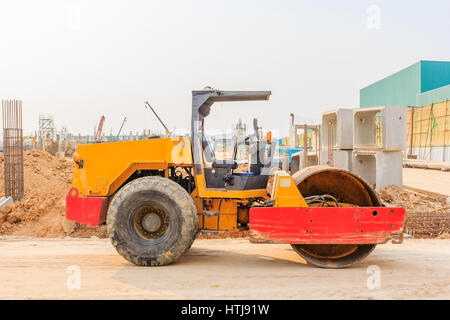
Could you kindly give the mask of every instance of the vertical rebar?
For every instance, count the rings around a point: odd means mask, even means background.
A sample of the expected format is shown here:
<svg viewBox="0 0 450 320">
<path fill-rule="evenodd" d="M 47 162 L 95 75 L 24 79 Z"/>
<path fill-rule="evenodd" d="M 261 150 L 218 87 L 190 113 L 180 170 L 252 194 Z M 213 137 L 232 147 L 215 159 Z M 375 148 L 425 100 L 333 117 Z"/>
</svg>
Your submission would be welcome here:
<svg viewBox="0 0 450 320">
<path fill-rule="evenodd" d="M 333 166 L 333 159 L 334 137 L 333 133 L 334 127 L 334 125 L 332 121 L 330 121 L 328 125 L 328 158 L 327 165 L 329 166 Z"/>
<path fill-rule="evenodd" d="M 3 132 L 4 173 L 5 197 L 12 197 L 14 201 L 22 201 L 24 198 L 24 176 L 23 147 L 22 113 L 22 101 L 16 100 L 2 100 Z"/>
<path fill-rule="evenodd" d="M 303 128 L 304 132 L 303 141 L 303 152 L 304 156 L 303 163 L 303 168 L 306 168 L 308 165 L 308 139 L 307 135 L 308 129 L 308 125 L 306 124 L 304 124 Z"/>
<path fill-rule="evenodd" d="M 444 124 L 444 128 L 443 145 L 443 160 L 441 161 L 445 162 L 446 160 L 446 150 L 447 146 L 446 141 L 447 123 L 448 109 L 448 102 L 449 100 L 447 98 L 445 107 Z"/>
<path fill-rule="evenodd" d="M 411 110 L 411 114 L 410 119 L 411 123 L 410 130 L 410 142 L 409 155 L 412 156 L 413 152 L 413 145 L 414 127 L 414 114 L 415 108 L 413 105 L 410 110 Z"/>
</svg>

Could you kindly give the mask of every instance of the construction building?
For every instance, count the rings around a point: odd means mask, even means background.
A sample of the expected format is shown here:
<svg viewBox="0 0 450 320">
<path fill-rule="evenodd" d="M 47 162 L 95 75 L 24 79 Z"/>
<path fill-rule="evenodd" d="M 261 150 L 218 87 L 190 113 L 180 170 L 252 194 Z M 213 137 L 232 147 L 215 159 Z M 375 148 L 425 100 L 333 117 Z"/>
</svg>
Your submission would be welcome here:
<svg viewBox="0 0 450 320">
<path fill-rule="evenodd" d="M 450 61 L 420 61 L 414 64 L 372 84 L 360 90 L 360 108 L 383 106 L 409 106 L 407 114 L 407 144 L 406 155 L 411 159 L 445 162 L 450 161 L 450 105 L 449 101 L 450 95 Z"/>
</svg>

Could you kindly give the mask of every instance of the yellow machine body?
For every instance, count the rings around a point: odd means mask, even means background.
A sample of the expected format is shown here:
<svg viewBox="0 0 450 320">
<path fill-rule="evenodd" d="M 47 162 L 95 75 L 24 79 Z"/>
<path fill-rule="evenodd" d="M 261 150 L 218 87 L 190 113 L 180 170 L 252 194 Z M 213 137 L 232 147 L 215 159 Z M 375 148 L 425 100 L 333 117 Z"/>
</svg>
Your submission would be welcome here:
<svg viewBox="0 0 450 320">
<path fill-rule="evenodd" d="M 79 197 L 110 197 L 127 182 L 134 173 L 146 170 L 159 171 L 163 176 L 168 177 L 170 169 L 176 167 L 192 168 L 196 187 L 191 193 L 199 216 L 199 222 L 205 229 L 218 230 L 238 230 L 240 225 L 248 224 L 248 208 L 243 207 L 250 199 L 259 198 L 270 199 L 266 189 L 243 190 L 232 190 L 212 188 L 207 189 L 204 174 L 196 174 L 192 159 L 192 147 L 189 137 L 176 137 L 160 138 L 143 140 L 92 144 L 79 145 L 74 156 L 76 163 L 73 178 L 72 187 L 77 189 Z M 291 177 L 287 173 L 275 175 L 274 187 L 277 207 L 307 206 Z M 220 223 L 218 229 L 218 218 L 214 216 L 201 216 L 204 208 L 208 210 L 218 210 L 220 215 Z"/>
<path fill-rule="evenodd" d="M 190 139 L 186 137 L 171 137 L 167 138 L 162 138 L 131 141 L 78 145 L 77 150 L 80 159 L 75 167 L 73 179 L 73 187 L 78 188 L 80 196 L 110 196 L 120 188 L 135 171 L 142 170 L 162 170 L 167 176 L 169 166 L 192 166 L 192 157 Z"/>
</svg>

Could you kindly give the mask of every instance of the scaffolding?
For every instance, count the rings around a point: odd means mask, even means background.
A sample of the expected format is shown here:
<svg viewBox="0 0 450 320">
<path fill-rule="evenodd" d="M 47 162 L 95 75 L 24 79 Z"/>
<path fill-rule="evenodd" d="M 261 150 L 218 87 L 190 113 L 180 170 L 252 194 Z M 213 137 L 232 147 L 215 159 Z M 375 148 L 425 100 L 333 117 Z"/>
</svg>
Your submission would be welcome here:
<svg viewBox="0 0 450 320">
<path fill-rule="evenodd" d="M 407 114 L 407 128 L 408 158 L 423 160 L 428 160 L 446 162 L 450 162 L 450 100 L 444 101 L 421 107 L 410 107 Z"/>
<path fill-rule="evenodd" d="M 55 138 L 55 128 L 54 123 L 53 116 L 49 115 L 40 115 L 39 118 L 39 136 L 38 134 L 39 141 L 39 145 L 42 150 L 45 150 L 45 142 L 48 141 L 53 141 Z"/>
</svg>

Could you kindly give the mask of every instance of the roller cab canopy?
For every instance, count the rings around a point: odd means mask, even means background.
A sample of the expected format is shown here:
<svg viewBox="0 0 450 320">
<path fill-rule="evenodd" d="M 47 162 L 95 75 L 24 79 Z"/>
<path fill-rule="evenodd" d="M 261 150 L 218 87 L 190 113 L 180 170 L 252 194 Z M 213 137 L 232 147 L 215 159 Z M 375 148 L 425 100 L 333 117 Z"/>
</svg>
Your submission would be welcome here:
<svg viewBox="0 0 450 320">
<path fill-rule="evenodd" d="M 212 89 L 206 89 L 200 90 L 192 91 L 192 102 L 193 114 L 198 113 L 202 117 L 208 116 L 210 112 L 210 108 L 214 102 L 242 101 L 248 101 L 269 100 L 270 94 L 271 96 L 271 91 L 223 91 Z"/>
<path fill-rule="evenodd" d="M 191 131 L 193 143 L 194 155 L 194 162 L 196 170 L 201 172 L 200 163 L 200 149 L 198 145 L 198 140 L 203 130 L 203 119 L 208 116 L 210 112 L 212 104 L 216 102 L 248 101 L 254 101 L 269 100 L 272 91 L 223 91 L 207 87 L 205 89 L 192 91 L 192 112 Z"/>
</svg>

